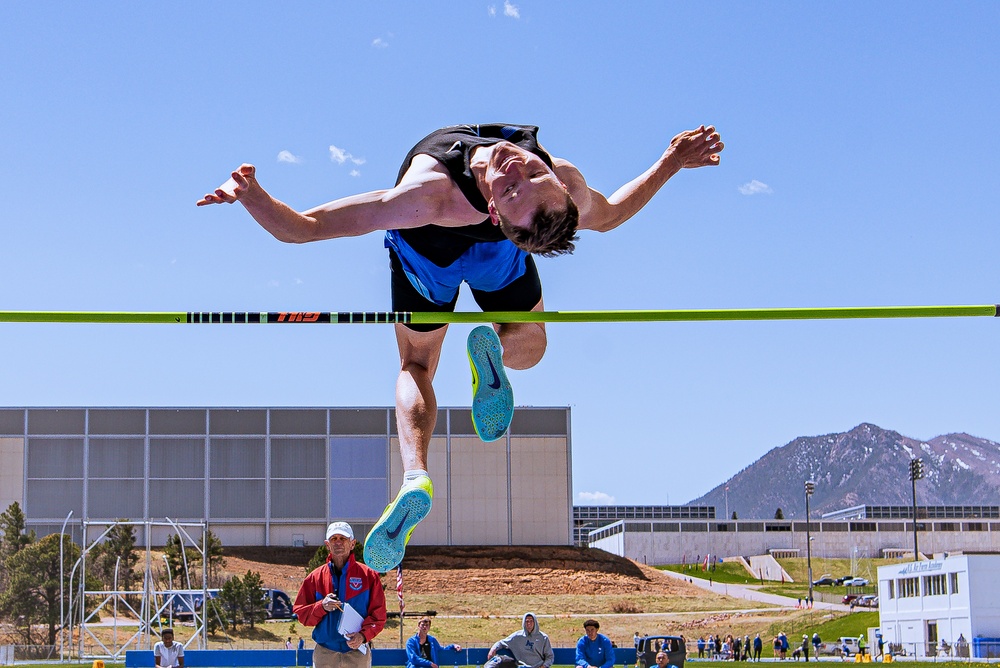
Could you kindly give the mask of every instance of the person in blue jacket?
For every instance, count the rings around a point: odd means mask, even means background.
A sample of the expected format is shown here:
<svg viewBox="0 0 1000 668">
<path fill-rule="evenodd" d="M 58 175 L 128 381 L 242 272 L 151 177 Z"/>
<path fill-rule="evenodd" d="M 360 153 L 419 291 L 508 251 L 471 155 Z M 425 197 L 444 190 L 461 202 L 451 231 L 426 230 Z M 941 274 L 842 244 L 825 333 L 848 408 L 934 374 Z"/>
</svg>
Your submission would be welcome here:
<svg viewBox="0 0 1000 668">
<path fill-rule="evenodd" d="M 593 619 L 589 619 L 583 624 L 586 634 L 577 641 L 575 665 L 581 668 L 613 668 L 615 661 L 615 655 L 611 640 L 605 635 L 598 633 L 599 622 Z"/>
<path fill-rule="evenodd" d="M 424 616 L 418 622 L 418 632 L 408 639 L 406 646 L 407 658 L 407 668 L 438 668 L 438 653 L 443 650 L 450 650 L 461 651 L 461 646 L 454 643 L 443 648 L 437 639 L 429 634 L 431 623 L 430 617 Z"/>
</svg>

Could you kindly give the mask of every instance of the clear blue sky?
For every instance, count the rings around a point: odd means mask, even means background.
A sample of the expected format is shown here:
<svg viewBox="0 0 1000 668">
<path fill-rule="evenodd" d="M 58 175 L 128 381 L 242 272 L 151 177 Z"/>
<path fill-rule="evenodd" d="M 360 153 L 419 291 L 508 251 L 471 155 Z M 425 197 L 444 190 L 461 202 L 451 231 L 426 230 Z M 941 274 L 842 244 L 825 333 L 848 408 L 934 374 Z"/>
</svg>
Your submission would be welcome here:
<svg viewBox="0 0 1000 668">
<path fill-rule="evenodd" d="M 237 206 L 196 208 L 193 203 L 243 161 L 255 163 L 264 187 L 297 209 L 391 184 L 403 155 L 418 138 L 444 124 L 498 121 L 538 124 L 543 145 L 578 165 L 592 186 L 608 194 L 648 167 L 680 130 L 715 123 L 727 146 L 720 166 L 678 174 L 631 222 L 609 234 L 585 233 L 574 256 L 539 261 L 549 309 L 772 307 L 994 303 L 1000 300 L 1000 230 L 997 226 L 1000 4 L 992 2 L 742 3 L 482 1 L 461 2 L 7 3 L 0 10 L 0 223 L 0 310 L 388 310 L 387 259 L 379 235 L 300 246 L 279 244 Z M 796 437 L 846 430 L 866 420 L 919 439 L 959 430 L 1000 442 L 1000 320 L 972 318 L 951 320 L 569 325 L 549 326 L 549 353 L 534 370 L 511 373 L 517 404 L 573 407 L 574 500 L 626 504 L 682 503 L 702 494 L 769 450 Z M 0 406 L 391 405 L 397 362 L 391 326 L 269 328 L 7 324 L 0 326 Z M 455 326 L 449 335 L 436 384 L 441 406 L 468 406 L 470 381 L 463 340 L 470 327 Z M 466 294 L 459 309 L 475 308 Z"/>
</svg>

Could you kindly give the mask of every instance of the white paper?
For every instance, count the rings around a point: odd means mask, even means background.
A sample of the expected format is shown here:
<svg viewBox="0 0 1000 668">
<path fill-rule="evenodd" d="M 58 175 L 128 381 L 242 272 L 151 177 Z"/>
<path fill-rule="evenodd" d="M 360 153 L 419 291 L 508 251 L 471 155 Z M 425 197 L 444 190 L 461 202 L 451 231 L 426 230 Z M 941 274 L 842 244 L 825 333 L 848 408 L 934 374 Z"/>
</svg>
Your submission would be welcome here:
<svg viewBox="0 0 1000 668">
<path fill-rule="evenodd" d="M 363 619 L 357 611 L 348 604 L 342 603 L 343 608 L 338 630 L 342 635 L 346 636 L 360 631 L 362 625 Z M 363 654 L 367 654 L 367 644 L 363 643 L 358 649 Z"/>
</svg>

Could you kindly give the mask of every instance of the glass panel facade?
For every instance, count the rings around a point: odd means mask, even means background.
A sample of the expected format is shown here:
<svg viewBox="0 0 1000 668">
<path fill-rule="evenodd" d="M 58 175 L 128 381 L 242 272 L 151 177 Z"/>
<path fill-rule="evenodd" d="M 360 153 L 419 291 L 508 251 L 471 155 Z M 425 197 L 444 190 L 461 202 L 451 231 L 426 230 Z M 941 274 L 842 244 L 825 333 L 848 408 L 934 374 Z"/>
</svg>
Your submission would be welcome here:
<svg viewBox="0 0 1000 668">
<path fill-rule="evenodd" d="M 331 518 L 350 520 L 361 538 L 382 512 L 401 475 L 393 408 L 24 408 L 0 408 L 0 437 L 16 443 L 5 450 L 4 469 L 16 469 L 16 487 L 8 484 L 12 497 L 23 499 L 28 528 L 53 531 L 71 510 L 76 519 L 102 523 L 121 518 L 136 521 L 207 521 L 230 544 L 287 544 L 298 536 L 313 544 Z M 527 408 L 517 413 L 511 436 L 486 445 L 474 435 L 468 408 L 441 408 L 429 457 L 429 467 L 436 486 L 435 504 L 415 544 L 569 544 L 573 511 L 570 504 L 568 409 Z M 714 517 L 714 508 L 630 507 L 627 515 L 641 518 Z M 150 538 L 155 545 L 167 534 L 154 526 Z"/>
<path fill-rule="evenodd" d="M 326 467 L 326 438 L 271 438 L 271 478 L 321 478 Z"/>
<path fill-rule="evenodd" d="M 144 500 L 143 487 L 144 483 L 142 479 L 135 480 L 125 479 L 119 480 L 109 479 L 92 482 L 88 487 L 87 512 L 90 519 L 140 519 L 144 517 Z"/>
<path fill-rule="evenodd" d="M 326 518 L 326 499 L 325 480 L 297 480 L 272 480 L 270 492 L 272 519 L 294 519 L 311 520 L 323 522 Z M 383 488 L 382 499 L 386 495 Z"/>
<path fill-rule="evenodd" d="M 149 438 L 149 457 L 150 461 L 149 474 L 150 478 L 205 478 L 205 438 Z"/>
<path fill-rule="evenodd" d="M 88 452 L 88 477 L 93 478 L 144 478 L 144 440 L 137 438 L 107 439 L 102 438 L 90 438 Z"/>
<path fill-rule="evenodd" d="M 168 517 L 174 520 L 185 519 L 201 519 L 206 517 L 204 505 L 205 484 L 204 480 L 174 480 L 162 479 L 156 480 L 150 479 L 149 484 L 149 518 L 164 518 Z"/>
<path fill-rule="evenodd" d="M 388 475 L 388 438 L 340 437 L 332 437 L 329 442 L 330 454 L 330 478 L 379 478 L 384 481 Z"/>
<path fill-rule="evenodd" d="M 211 478 L 215 479 L 224 478 L 263 478 L 265 474 L 265 438 L 212 438 L 210 444 L 210 466 Z"/>
<path fill-rule="evenodd" d="M 83 478 L 83 466 L 84 438 L 80 438 L 29 438 L 27 452 L 27 470 L 28 478 Z"/>
</svg>

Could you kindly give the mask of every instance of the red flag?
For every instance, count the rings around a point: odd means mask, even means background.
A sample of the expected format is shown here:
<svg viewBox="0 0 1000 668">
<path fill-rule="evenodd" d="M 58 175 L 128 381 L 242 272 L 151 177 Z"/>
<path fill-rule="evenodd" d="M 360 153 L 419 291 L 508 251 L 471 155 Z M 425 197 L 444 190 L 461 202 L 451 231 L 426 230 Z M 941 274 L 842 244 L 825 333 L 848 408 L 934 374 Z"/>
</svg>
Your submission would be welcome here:
<svg viewBox="0 0 1000 668">
<path fill-rule="evenodd" d="M 401 618 L 405 609 L 403 594 L 403 581 L 401 563 L 397 568 L 396 590 L 399 606 L 400 614 Z"/>
<path fill-rule="evenodd" d="M 706 555 L 706 557 L 703 566 L 703 571 L 707 571 L 708 567 L 709 559 L 709 555 Z"/>
</svg>

